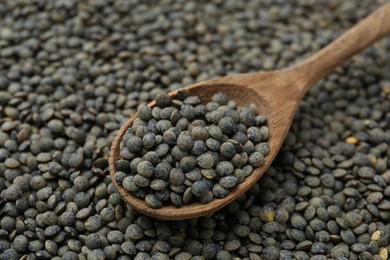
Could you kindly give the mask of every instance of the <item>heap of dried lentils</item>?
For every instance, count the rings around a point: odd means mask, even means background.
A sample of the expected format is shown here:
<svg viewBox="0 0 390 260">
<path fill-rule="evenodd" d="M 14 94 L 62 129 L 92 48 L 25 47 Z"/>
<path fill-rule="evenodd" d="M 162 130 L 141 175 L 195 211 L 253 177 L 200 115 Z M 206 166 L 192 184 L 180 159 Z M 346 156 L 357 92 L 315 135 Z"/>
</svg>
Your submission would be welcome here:
<svg viewBox="0 0 390 260">
<path fill-rule="evenodd" d="M 163 221 L 144 216 L 129 208 L 122 200 L 108 177 L 107 159 L 110 143 L 115 132 L 138 107 L 154 99 L 158 94 L 202 80 L 233 73 L 283 68 L 320 48 L 385 1 L 381 0 L 369 1 L 290 1 L 248 0 L 244 5 L 238 1 L 130 1 L 122 0 L 74 1 L 28 1 L 2 1 L 0 10 L 0 259 L 224 259 L 387 259 L 390 233 L 390 170 L 389 159 L 390 123 L 389 39 L 384 40 L 355 57 L 310 90 L 300 106 L 280 154 L 263 178 L 246 193 L 228 206 L 209 216 L 183 221 Z"/>
</svg>

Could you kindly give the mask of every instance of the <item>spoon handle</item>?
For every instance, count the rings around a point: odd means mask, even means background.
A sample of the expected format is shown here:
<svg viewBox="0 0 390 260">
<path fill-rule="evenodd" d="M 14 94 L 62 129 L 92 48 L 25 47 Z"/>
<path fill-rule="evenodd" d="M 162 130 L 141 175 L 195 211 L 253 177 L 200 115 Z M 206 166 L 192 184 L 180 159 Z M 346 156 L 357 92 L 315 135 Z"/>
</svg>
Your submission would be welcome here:
<svg viewBox="0 0 390 260">
<path fill-rule="evenodd" d="M 390 33 L 390 2 L 388 2 L 380 7 L 347 31 L 328 45 L 301 63 L 291 68 L 291 72 L 298 73 L 303 81 L 301 85 L 304 93 L 311 86 L 334 70 L 339 65 L 363 49 L 367 47 L 387 34 Z"/>
</svg>

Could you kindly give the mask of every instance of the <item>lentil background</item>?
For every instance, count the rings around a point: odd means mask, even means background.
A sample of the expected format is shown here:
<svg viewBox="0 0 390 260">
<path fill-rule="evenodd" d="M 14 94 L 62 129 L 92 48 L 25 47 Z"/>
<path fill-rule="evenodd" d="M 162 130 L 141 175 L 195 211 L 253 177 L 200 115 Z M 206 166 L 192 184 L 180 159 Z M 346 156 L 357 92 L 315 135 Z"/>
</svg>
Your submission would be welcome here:
<svg viewBox="0 0 390 260">
<path fill-rule="evenodd" d="M 1 259 L 124 259 L 253 259 L 367 259 L 386 259 L 389 250 L 390 224 L 390 166 L 389 157 L 390 125 L 389 37 L 358 55 L 311 89 L 302 103 L 280 154 L 265 176 L 244 195 L 224 209 L 210 216 L 184 221 L 162 221 L 141 215 L 127 207 L 116 192 L 108 176 L 107 159 L 110 143 L 116 130 L 138 106 L 151 100 L 160 92 L 174 89 L 202 80 L 235 73 L 283 68 L 317 50 L 385 1 L 254 1 L 188 1 L 53 1 L 0 1 L 0 249 Z"/>
</svg>

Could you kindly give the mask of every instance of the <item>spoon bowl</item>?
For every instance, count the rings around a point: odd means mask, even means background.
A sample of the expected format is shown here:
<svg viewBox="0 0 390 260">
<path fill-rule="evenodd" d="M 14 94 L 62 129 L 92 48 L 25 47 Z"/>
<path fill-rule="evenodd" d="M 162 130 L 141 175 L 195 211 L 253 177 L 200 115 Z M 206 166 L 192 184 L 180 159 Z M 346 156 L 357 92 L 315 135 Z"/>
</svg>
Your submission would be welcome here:
<svg viewBox="0 0 390 260">
<path fill-rule="evenodd" d="M 241 107 L 248 103 L 252 103 L 257 106 L 258 114 L 266 115 L 269 129 L 268 143 L 270 147 L 270 153 L 266 155 L 264 164 L 260 167 L 256 168 L 242 183 L 231 189 L 227 197 L 213 200 L 205 204 L 194 202 L 179 208 L 172 205 L 166 205 L 159 209 L 154 209 L 148 206 L 145 201 L 136 197 L 122 187 L 120 183 L 115 180 L 115 163 L 120 157 L 120 143 L 126 131 L 132 124 L 137 115 L 133 115 L 118 131 L 113 141 L 109 159 L 111 178 L 116 188 L 123 198 L 132 205 L 135 209 L 144 214 L 158 218 L 171 220 L 186 219 L 196 216 L 203 216 L 211 213 L 225 206 L 251 187 L 266 171 L 277 154 L 289 129 L 295 110 L 294 106 L 298 105 L 297 99 L 290 99 L 294 94 L 299 93 L 292 87 L 289 89 L 290 95 L 280 96 L 277 99 L 273 93 L 279 89 L 285 89 L 287 81 L 284 79 L 283 74 L 287 77 L 290 71 L 285 71 L 256 73 L 250 74 L 242 74 L 234 76 L 229 76 L 184 87 L 189 90 L 191 95 L 196 95 L 200 97 L 202 103 L 206 103 L 210 101 L 213 94 L 220 92 L 225 93 Z M 289 113 L 281 113 L 280 107 L 286 108 Z M 169 93 L 170 96 L 175 97 L 177 90 Z M 156 103 L 153 101 L 147 105 L 153 107 Z"/>
<path fill-rule="evenodd" d="M 268 143 L 271 150 L 265 158 L 264 164 L 253 171 L 242 183 L 231 189 L 227 197 L 213 200 L 206 204 L 194 202 L 179 208 L 172 205 L 165 205 L 159 209 L 150 208 L 143 200 L 136 197 L 122 187 L 115 179 L 115 163 L 120 157 L 120 143 L 126 131 L 132 124 L 137 115 L 133 115 L 117 132 L 112 144 L 109 157 L 109 169 L 112 181 L 122 198 L 134 208 L 145 215 L 168 220 L 188 219 L 210 214 L 231 202 L 251 187 L 266 171 L 277 154 L 288 132 L 298 105 L 309 87 L 327 75 L 338 66 L 355 54 L 390 32 L 390 1 L 371 14 L 331 43 L 301 63 L 290 68 L 276 71 L 241 74 L 228 76 L 195 84 L 185 87 L 193 95 L 198 95 L 203 103 L 209 102 L 214 93 L 224 92 L 240 106 L 250 103 L 257 105 L 258 113 L 266 116 L 269 133 Z M 177 94 L 177 90 L 168 94 L 173 97 Z M 156 104 L 154 100 L 147 105 L 152 107 Z"/>
</svg>

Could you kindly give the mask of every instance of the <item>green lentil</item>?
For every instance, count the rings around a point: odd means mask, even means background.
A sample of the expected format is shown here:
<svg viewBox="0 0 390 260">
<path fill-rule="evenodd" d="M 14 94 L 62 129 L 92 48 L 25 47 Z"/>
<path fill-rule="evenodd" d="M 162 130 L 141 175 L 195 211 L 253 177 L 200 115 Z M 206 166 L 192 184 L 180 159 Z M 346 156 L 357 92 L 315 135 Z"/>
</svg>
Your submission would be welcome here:
<svg viewBox="0 0 390 260">
<path fill-rule="evenodd" d="M 224 156 L 228 158 L 229 158 L 233 157 L 236 153 L 236 149 L 234 145 L 233 144 L 229 142 L 226 142 L 222 144 L 220 148 L 220 153 Z"/>
<path fill-rule="evenodd" d="M 185 176 L 182 170 L 178 168 L 173 168 L 170 172 L 169 176 L 169 180 L 171 184 L 175 185 L 179 185 L 183 184 L 185 180 Z"/>
<path fill-rule="evenodd" d="M 150 161 L 146 161 L 146 160 L 138 163 L 137 168 L 137 173 L 142 176 L 147 178 L 152 177 L 154 173 L 154 169 L 153 165 Z"/>
<path fill-rule="evenodd" d="M 171 102 L 171 98 L 168 94 L 164 93 L 161 93 L 157 95 L 156 99 L 156 103 L 158 107 L 165 107 L 169 106 Z"/>
<path fill-rule="evenodd" d="M 146 204 L 152 208 L 156 208 L 154 209 L 160 208 L 162 207 L 162 203 L 157 197 L 155 194 L 149 194 L 145 196 L 145 200 Z"/>
<path fill-rule="evenodd" d="M 197 161 L 199 166 L 204 169 L 210 169 L 212 168 L 214 164 L 214 160 L 212 156 L 211 155 L 206 153 L 207 154 L 203 154 L 197 157 Z"/>
<path fill-rule="evenodd" d="M 234 167 L 230 162 L 226 161 L 222 161 L 217 164 L 216 169 L 217 173 L 221 176 L 225 176 L 230 175 L 233 173 L 234 169 Z"/>
</svg>

